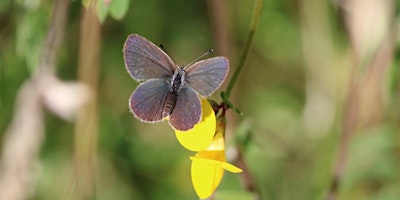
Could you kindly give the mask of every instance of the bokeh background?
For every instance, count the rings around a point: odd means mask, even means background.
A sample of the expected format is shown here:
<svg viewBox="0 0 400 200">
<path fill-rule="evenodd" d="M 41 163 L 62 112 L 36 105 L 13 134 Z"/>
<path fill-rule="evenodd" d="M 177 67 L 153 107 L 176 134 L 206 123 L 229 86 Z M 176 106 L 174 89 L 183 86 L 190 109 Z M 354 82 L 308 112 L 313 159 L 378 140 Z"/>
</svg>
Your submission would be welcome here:
<svg viewBox="0 0 400 200">
<path fill-rule="evenodd" d="M 95 1 L 43 0 L 0 0 L 0 126 L 1 140 L 0 194 L 2 199 L 150 199 L 197 199 L 190 178 L 190 156 L 195 154 L 181 147 L 167 123 L 147 124 L 141 123 L 129 112 L 128 99 L 138 83 L 131 79 L 124 67 L 122 52 L 123 43 L 130 33 L 140 34 L 156 44 L 162 44 L 178 65 L 186 64 L 213 47 L 215 54 L 227 56 L 230 61 L 230 75 L 223 86 L 211 99 L 220 102 L 219 92 L 224 90 L 239 61 L 248 32 L 255 1 L 225 0 L 98 0 L 95 11 L 83 6 Z M 245 172 L 241 174 L 226 173 L 221 184 L 211 199 L 219 200 L 226 199 L 376 199 L 393 200 L 400 199 L 400 140 L 399 25 L 399 2 L 392 0 L 338 0 L 334 1 L 290 0 L 266 0 L 247 60 L 230 100 L 245 114 L 241 116 L 229 110 L 227 136 L 227 157 L 230 163 L 246 165 Z"/>
</svg>

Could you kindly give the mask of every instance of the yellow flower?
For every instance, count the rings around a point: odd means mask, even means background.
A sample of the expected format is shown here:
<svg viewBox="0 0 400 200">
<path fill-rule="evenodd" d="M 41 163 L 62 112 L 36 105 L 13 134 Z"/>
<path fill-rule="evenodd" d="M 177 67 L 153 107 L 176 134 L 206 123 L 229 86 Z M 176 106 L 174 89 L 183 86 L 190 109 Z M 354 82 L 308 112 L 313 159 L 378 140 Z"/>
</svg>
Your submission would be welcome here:
<svg viewBox="0 0 400 200">
<path fill-rule="evenodd" d="M 211 196 L 220 183 L 222 179 L 225 170 L 235 173 L 240 173 L 242 170 L 226 162 L 225 153 L 224 133 L 225 129 L 225 123 L 224 119 L 219 119 L 217 122 L 215 114 L 210 104 L 206 99 L 202 99 L 202 121 L 194 126 L 194 128 L 187 131 L 183 131 L 175 130 L 176 136 L 181 145 L 192 151 L 198 151 L 196 155 L 190 158 L 192 161 L 191 172 L 192 182 L 195 190 L 198 196 L 203 199 Z"/>
<path fill-rule="evenodd" d="M 181 144 L 183 146 L 187 149 L 193 151 L 200 151 L 206 148 L 210 143 L 215 133 L 216 127 L 216 119 L 214 111 L 209 103 L 207 99 L 202 99 L 202 116 L 201 121 L 197 124 L 191 129 L 187 131 L 183 131 L 175 130 L 176 136 L 178 140 Z"/>
<path fill-rule="evenodd" d="M 211 143 L 208 148 L 204 150 L 197 153 L 194 157 L 190 157 L 192 161 L 191 172 L 192 182 L 196 192 L 198 196 L 202 199 L 207 198 L 212 195 L 215 190 L 221 182 L 223 175 L 225 169 L 233 173 L 239 173 L 243 171 L 240 168 L 225 162 L 225 149 L 224 140 L 222 132 L 217 132 Z"/>
</svg>

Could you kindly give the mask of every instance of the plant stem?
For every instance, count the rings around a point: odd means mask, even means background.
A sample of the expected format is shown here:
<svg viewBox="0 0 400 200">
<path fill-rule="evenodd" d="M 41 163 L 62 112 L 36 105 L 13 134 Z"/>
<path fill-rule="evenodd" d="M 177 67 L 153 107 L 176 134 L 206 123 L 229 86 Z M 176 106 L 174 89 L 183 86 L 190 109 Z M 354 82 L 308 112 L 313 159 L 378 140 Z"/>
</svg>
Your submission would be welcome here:
<svg viewBox="0 0 400 200">
<path fill-rule="evenodd" d="M 72 190 L 70 199 L 82 200 L 91 199 L 95 199 L 96 164 L 97 160 L 97 149 L 98 119 L 97 101 L 99 69 L 100 44 L 101 30 L 99 21 L 95 9 L 96 1 L 92 1 L 92 3 L 87 9 L 83 9 L 82 14 L 80 34 L 79 60 L 78 65 L 78 79 L 89 86 L 92 90 L 91 99 L 78 113 L 75 130 L 74 165 L 74 174 L 72 177 Z"/>
<path fill-rule="evenodd" d="M 338 189 L 339 191 L 339 185 L 341 184 L 345 167 L 347 163 L 347 158 L 349 153 L 348 150 L 351 137 L 356 130 L 356 128 L 359 118 L 359 109 L 358 105 L 360 104 L 360 88 L 358 84 L 354 79 L 350 85 L 350 91 L 347 97 L 344 107 L 342 132 L 340 136 L 339 141 L 338 157 L 336 162 L 332 173 L 333 177 L 325 200 L 332 200 L 337 199 Z"/>
<path fill-rule="evenodd" d="M 216 55 L 219 55 L 226 56 L 230 53 L 228 53 L 229 47 L 229 31 L 228 33 L 229 27 L 229 23 L 227 22 L 228 16 L 227 0 L 217 0 L 219 1 L 211 0 L 207 0 L 207 4 L 210 15 L 209 18 L 211 19 L 210 22 L 212 29 L 213 41 L 214 39 L 215 45 L 215 51 Z"/>
<path fill-rule="evenodd" d="M 264 0 L 256 0 L 254 8 L 250 26 L 249 30 L 243 50 L 240 58 L 238 66 L 235 71 L 229 83 L 225 93 L 226 93 L 226 96 L 228 99 L 236 82 L 245 64 L 252 42 L 253 37 L 259 20 L 262 13 L 262 11 Z"/>
<path fill-rule="evenodd" d="M 37 173 L 36 169 L 40 161 L 39 157 L 41 147 L 43 143 L 45 135 L 45 111 L 46 105 L 43 100 L 44 94 L 46 90 L 46 86 L 52 83 L 48 79 L 56 79 L 55 75 L 56 59 L 64 33 L 69 10 L 70 0 L 57 0 L 53 2 L 52 14 L 47 32 L 44 39 L 35 73 L 23 83 L 19 90 L 16 99 L 13 117 L 4 135 L 2 135 L 2 151 L 0 157 L 0 199 L 15 200 L 32 199 L 32 194 L 37 186 L 34 185 Z"/>
<path fill-rule="evenodd" d="M 258 24 L 258 22 L 261 16 L 264 0 L 256 0 L 250 25 L 249 29 L 245 43 L 239 62 L 238 66 L 235 71 L 232 77 L 224 94 L 222 94 L 223 100 L 223 104 L 227 105 L 227 102 L 229 105 L 229 97 L 235 84 L 236 83 L 241 72 L 246 62 L 247 56 L 249 52 L 252 42 L 253 37 Z M 238 156 L 236 160 L 238 166 L 242 168 L 243 172 L 241 176 L 244 186 L 248 191 L 257 193 L 259 199 L 260 195 L 254 183 L 254 180 L 250 173 L 244 158 L 244 153 L 242 148 L 238 147 Z"/>
</svg>

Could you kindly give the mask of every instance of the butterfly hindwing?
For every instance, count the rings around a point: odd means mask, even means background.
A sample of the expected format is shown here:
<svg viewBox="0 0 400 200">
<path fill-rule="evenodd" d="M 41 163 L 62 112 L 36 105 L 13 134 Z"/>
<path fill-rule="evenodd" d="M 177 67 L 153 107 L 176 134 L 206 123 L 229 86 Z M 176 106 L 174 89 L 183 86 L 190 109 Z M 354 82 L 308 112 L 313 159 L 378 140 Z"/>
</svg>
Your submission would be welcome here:
<svg viewBox="0 0 400 200">
<path fill-rule="evenodd" d="M 166 116 L 163 113 L 164 108 L 166 99 L 169 92 L 169 85 L 167 81 L 160 79 L 152 79 L 144 82 L 139 85 L 135 90 L 131 96 L 129 104 L 131 110 L 135 116 L 143 121 L 148 122 L 156 122 L 161 120 Z"/>
<path fill-rule="evenodd" d="M 211 94 L 221 86 L 228 73 L 229 67 L 229 62 L 227 58 L 223 57 L 214 57 L 212 58 L 206 59 L 195 63 L 186 70 L 186 82 L 190 88 L 191 87 L 197 91 L 201 96 L 206 97 L 210 96 Z"/>
<path fill-rule="evenodd" d="M 201 115 L 201 103 L 197 93 L 190 87 L 186 87 L 181 89 L 177 98 L 175 106 L 171 113 L 169 122 L 175 129 L 183 131 L 191 129 L 196 124 L 200 121 Z"/>
<path fill-rule="evenodd" d="M 143 37 L 136 34 L 132 34 L 128 36 L 123 48 L 125 66 L 131 77 L 137 81 L 141 81 L 153 78 L 167 78 L 173 75 L 175 69 L 175 65 L 171 58 L 163 51 L 158 47 Z"/>
</svg>

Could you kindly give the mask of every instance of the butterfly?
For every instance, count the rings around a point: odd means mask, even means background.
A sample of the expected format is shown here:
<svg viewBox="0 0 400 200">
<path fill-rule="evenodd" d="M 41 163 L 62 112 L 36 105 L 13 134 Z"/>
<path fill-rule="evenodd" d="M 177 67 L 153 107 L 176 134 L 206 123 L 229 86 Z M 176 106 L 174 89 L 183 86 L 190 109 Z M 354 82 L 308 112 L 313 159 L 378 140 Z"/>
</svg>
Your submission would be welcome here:
<svg viewBox="0 0 400 200">
<path fill-rule="evenodd" d="M 125 66 L 128 72 L 133 79 L 140 83 L 129 98 L 129 107 L 135 117 L 145 122 L 158 122 L 169 117 L 169 123 L 174 129 L 183 131 L 191 129 L 201 120 L 201 103 L 199 95 L 204 98 L 208 97 L 221 86 L 229 71 L 229 60 L 225 57 L 219 56 L 206 59 L 199 61 L 184 67 L 176 65 L 170 57 L 162 50 L 157 46 L 142 36 L 136 34 L 132 34 L 128 36 L 123 49 Z"/>
</svg>

